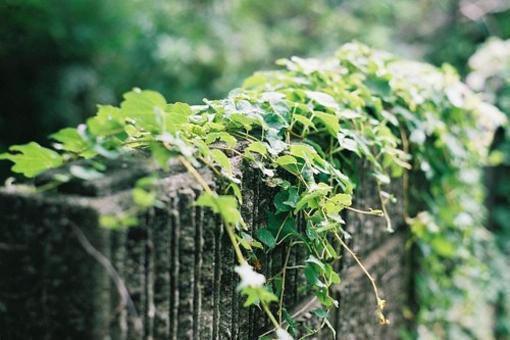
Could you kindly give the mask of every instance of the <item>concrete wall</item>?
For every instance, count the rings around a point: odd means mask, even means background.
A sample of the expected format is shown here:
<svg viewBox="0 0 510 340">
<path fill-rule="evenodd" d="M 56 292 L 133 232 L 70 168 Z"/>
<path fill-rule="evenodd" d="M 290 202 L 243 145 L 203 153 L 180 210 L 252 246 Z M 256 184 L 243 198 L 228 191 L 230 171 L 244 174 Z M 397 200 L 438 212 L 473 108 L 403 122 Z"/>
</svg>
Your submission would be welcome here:
<svg viewBox="0 0 510 340">
<path fill-rule="evenodd" d="M 5 189 L 0 192 L 0 339 L 254 339 L 269 328 L 269 323 L 256 308 L 242 308 L 243 299 L 236 293 L 237 276 L 232 270 L 235 263 L 233 252 L 217 218 L 209 212 L 191 205 L 199 189 L 191 178 L 178 167 L 162 181 L 160 199 L 164 204 L 141 217 L 139 226 L 124 230 L 113 231 L 98 227 L 98 218 L 101 213 L 118 211 L 129 206 L 129 184 L 146 172 L 135 162 L 125 161 L 114 168 L 106 178 L 85 183 L 74 183 L 61 188 L 58 194 L 33 194 Z M 334 289 L 341 306 L 331 315 L 331 322 L 337 331 L 337 339 L 395 339 L 404 323 L 402 308 L 407 297 L 409 276 L 406 269 L 403 232 L 387 234 L 384 218 L 349 213 L 345 216 L 349 231 L 353 237 L 349 242 L 371 271 L 388 302 L 387 310 L 391 325 L 380 327 L 374 314 L 376 305 L 370 283 L 347 253 L 337 265 L 343 281 Z M 272 208 L 272 190 L 265 187 L 256 171 L 241 166 L 244 190 L 243 216 L 253 231 L 265 224 L 265 213 Z M 296 271 L 288 271 L 286 285 L 286 305 L 294 306 L 297 318 L 315 324 L 311 312 L 318 304 L 302 292 L 307 280 Z M 374 183 L 361 171 L 361 185 L 357 192 L 355 207 L 379 207 Z M 287 251 L 281 246 L 263 258 L 262 269 L 268 276 L 279 271 Z M 402 213 L 397 204 L 389 207 L 395 226 L 402 225 Z M 306 254 L 292 250 L 289 265 L 299 262 Z M 330 333 L 324 331 L 314 338 L 331 339 Z M 123 282 L 129 294 L 120 294 Z M 203 175 L 212 182 L 210 173 L 204 169 Z M 393 188 L 398 194 L 400 186 L 398 182 Z"/>
</svg>

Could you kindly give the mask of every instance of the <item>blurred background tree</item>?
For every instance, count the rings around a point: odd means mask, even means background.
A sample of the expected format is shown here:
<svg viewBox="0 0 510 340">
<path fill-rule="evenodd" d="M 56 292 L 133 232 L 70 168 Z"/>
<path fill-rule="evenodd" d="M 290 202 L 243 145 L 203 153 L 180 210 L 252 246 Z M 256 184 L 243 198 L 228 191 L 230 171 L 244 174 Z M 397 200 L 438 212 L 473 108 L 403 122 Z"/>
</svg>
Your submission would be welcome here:
<svg viewBox="0 0 510 340">
<path fill-rule="evenodd" d="M 317 56 L 330 54 L 342 44 L 353 39 L 408 57 L 427 61 L 437 65 L 450 62 L 464 77 L 471 70 L 470 83 L 476 90 L 485 91 L 495 103 L 510 116 L 510 72 L 510 65 L 492 72 L 491 66 L 500 65 L 485 54 L 492 55 L 488 44 L 468 63 L 469 58 L 489 37 L 510 38 L 510 0 L 303 0 L 45 0 L 0 0 L 0 101 L 0 153 L 12 144 L 19 144 L 34 140 L 47 145 L 46 135 L 65 126 L 74 126 L 95 112 L 95 104 L 118 103 L 121 95 L 133 87 L 159 90 L 170 101 L 200 103 L 203 97 L 216 98 L 222 97 L 255 70 L 273 67 L 274 60 L 292 55 Z M 508 199 L 508 183 L 499 186 L 501 204 L 495 205 L 491 215 L 491 226 L 499 230 L 502 250 L 507 249 L 510 242 Z M 502 339 L 510 333 L 509 311 L 502 311 L 498 331 Z M 510 164 L 510 137 L 501 137 L 499 157 Z M 0 179 L 7 177 L 9 164 L 0 163 Z M 482 85 L 476 83 L 476 74 L 485 77 Z M 510 293 L 502 290 L 503 298 L 509 299 Z"/>
<path fill-rule="evenodd" d="M 242 79 L 257 69 L 270 68 L 277 58 L 295 55 L 306 56 L 330 53 L 343 43 L 354 39 L 410 57 L 424 59 L 437 64 L 449 62 L 465 73 L 467 59 L 488 36 L 510 37 L 510 4 L 504 0 L 365 0 L 304 0 L 282 1 L 258 0 L 175 0 L 171 1 L 111 0 L 1 0 L 0 5 L 0 71 L 2 78 L 0 86 L 0 153 L 11 144 L 34 140 L 46 143 L 45 136 L 62 127 L 77 124 L 94 112 L 96 103 L 117 103 L 122 93 L 136 86 L 161 91 L 168 99 L 200 103 L 203 97 L 218 98 L 240 84 Z"/>
</svg>

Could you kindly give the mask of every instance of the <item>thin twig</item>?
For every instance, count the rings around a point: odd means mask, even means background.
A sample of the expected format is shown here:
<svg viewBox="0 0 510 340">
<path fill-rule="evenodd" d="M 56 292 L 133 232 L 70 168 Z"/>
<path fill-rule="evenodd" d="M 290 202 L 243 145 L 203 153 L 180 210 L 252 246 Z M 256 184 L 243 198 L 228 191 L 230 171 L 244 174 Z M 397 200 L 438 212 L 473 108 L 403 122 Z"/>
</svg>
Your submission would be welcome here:
<svg viewBox="0 0 510 340">
<path fill-rule="evenodd" d="M 285 288 L 286 275 L 287 265 L 290 257 L 290 253 L 293 247 L 289 247 L 287 251 L 286 257 L 284 263 L 282 270 L 282 285 L 279 303 L 279 307 L 278 314 L 279 322 L 281 325 L 282 319 L 283 304 Z"/>
<path fill-rule="evenodd" d="M 387 231 L 391 233 L 394 232 L 394 231 L 391 220 L 387 211 L 386 206 L 386 205 L 382 196 L 382 192 L 380 183 L 378 183 L 377 186 L 379 199 L 381 204 L 382 212 L 383 210 L 383 215 L 386 221 L 387 229 Z"/>
<path fill-rule="evenodd" d="M 383 216 L 383 212 L 376 210 L 362 210 L 355 208 L 347 206 L 346 209 L 360 214 L 377 216 L 381 217 Z"/>
<path fill-rule="evenodd" d="M 403 188 L 403 217 L 405 222 L 409 221 L 408 208 L 409 210 L 409 170 L 404 168 L 403 171 L 403 184 L 402 182 Z M 409 154 L 409 142 L 406 134 L 403 128 L 400 126 L 400 131 L 403 149 L 406 154 Z"/>
<path fill-rule="evenodd" d="M 123 280 L 115 269 L 110 260 L 95 248 L 86 237 L 82 230 L 72 222 L 70 224 L 74 233 L 76 236 L 78 241 L 85 251 L 101 265 L 106 271 L 116 286 L 120 299 L 119 305 L 116 309 L 121 310 L 127 306 L 129 313 L 134 315 L 134 325 L 137 332 L 141 331 L 143 327 L 142 323 L 138 316 L 135 306 L 131 298 L 128 290 Z"/>
<path fill-rule="evenodd" d="M 373 288 L 374 293 L 377 301 L 377 312 L 379 320 L 381 324 L 389 324 L 389 320 L 387 320 L 383 313 L 384 306 L 385 304 L 385 300 L 381 299 L 379 295 L 378 289 L 376 283 L 374 279 L 371 275 L 358 257 L 342 239 L 336 231 L 334 234 L 336 238 L 341 245 L 354 259 L 365 274 L 369 280 Z"/>
</svg>

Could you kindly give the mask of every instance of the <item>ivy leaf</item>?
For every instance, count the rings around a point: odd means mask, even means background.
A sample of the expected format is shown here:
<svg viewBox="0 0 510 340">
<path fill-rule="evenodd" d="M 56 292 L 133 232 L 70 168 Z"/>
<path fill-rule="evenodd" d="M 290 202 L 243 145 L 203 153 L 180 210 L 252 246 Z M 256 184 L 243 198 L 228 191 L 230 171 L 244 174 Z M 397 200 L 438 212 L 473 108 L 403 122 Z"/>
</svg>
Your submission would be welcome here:
<svg viewBox="0 0 510 340">
<path fill-rule="evenodd" d="M 310 128 L 308 127 L 315 128 L 315 126 L 313 122 L 308 118 L 302 115 L 296 114 L 294 115 L 293 116 L 293 120 L 294 120 L 301 123 L 305 128 Z"/>
<path fill-rule="evenodd" d="M 299 173 L 299 170 L 297 166 L 298 162 L 296 158 L 290 155 L 284 155 L 279 157 L 274 161 L 277 165 L 293 174 L 295 174 Z"/>
<path fill-rule="evenodd" d="M 119 215 L 110 215 L 108 214 L 99 216 L 99 223 L 101 227 L 109 229 L 117 229 L 123 227 L 129 227 L 138 225 L 138 221 L 137 217 L 130 214 L 123 213 Z"/>
<path fill-rule="evenodd" d="M 327 318 L 329 314 L 328 311 L 322 308 L 318 308 L 312 311 L 312 313 L 316 316 L 321 319 L 323 319 Z"/>
<path fill-rule="evenodd" d="M 304 262 L 309 263 L 316 265 L 320 270 L 324 270 L 325 268 L 325 264 L 315 257 L 316 256 L 310 255 L 306 260 L 306 261 Z"/>
<path fill-rule="evenodd" d="M 230 116 L 231 121 L 236 125 L 239 125 L 243 127 L 246 131 L 250 131 L 254 125 L 261 125 L 261 123 L 259 119 L 255 117 L 249 117 L 249 116 L 237 113 L 235 113 Z"/>
<path fill-rule="evenodd" d="M 91 148 L 90 143 L 86 141 L 76 128 L 65 128 L 49 136 L 51 138 L 61 143 L 61 148 L 66 151 L 75 153 L 81 155 L 86 158 L 94 157 L 95 153 Z"/>
<path fill-rule="evenodd" d="M 278 192 L 274 197 L 273 202 L 278 212 L 284 212 L 292 210 L 296 205 L 299 198 L 299 193 L 297 187 L 291 186 L 286 190 Z"/>
<path fill-rule="evenodd" d="M 123 113 L 120 108 L 114 107 L 109 105 L 105 106 L 99 105 L 97 115 L 88 119 L 86 124 L 90 133 L 95 136 L 107 136 L 111 135 L 118 134 L 124 131 L 124 117 Z"/>
<path fill-rule="evenodd" d="M 195 204 L 199 206 L 203 206 L 211 208 L 213 212 L 219 214 L 227 224 L 237 225 L 239 224 L 244 225 L 244 222 L 237 207 L 237 201 L 235 197 L 230 195 L 217 195 L 213 193 L 205 192 L 196 200 Z"/>
<path fill-rule="evenodd" d="M 210 151 L 210 155 L 213 160 L 220 166 L 222 172 L 224 172 L 229 176 L 233 176 L 232 170 L 232 166 L 230 160 L 221 150 L 217 149 L 214 149 Z"/>
<path fill-rule="evenodd" d="M 246 287 L 241 290 L 241 294 L 248 296 L 243 306 L 246 307 L 253 305 L 259 305 L 260 302 L 269 303 L 274 301 L 278 301 L 278 297 L 263 287 Z"/>
<path fill-rule="evenodd" d="M 134 120 L 136 125 L 150 132 L 160 132 L 163 122 L 166 129 L 170 124 L 171 118 L 166 117 L 165 111 L 167 107 L 166 101 L 162 95 L 154 91 L 135 89 L 134 90 L 124 94 L 124 100 L 121 104 L 121 109 L 124 115 Z M 174 116 L 179 116 L 179 114 Z"/>
<path fill-rule="evenodd" d="M 339 193 L 330 198 L 331 202 L 347 207 L 352 205 L 352 197 L 350 194 L 340 193 Z"/>
<path fill-rule="evenodd" d="M 24 145 L 14 145 L 9 148 L 10 153 L 6 153 L 0 154 L 0 160 L 4 159 L 12 161 L 14 164 L 11 170 L 14 172 L 23 174 L 26 177 L 34 177 L 42 172 L 59 166 L 63 164 L 63 158 L 56 152 L 50 149 L 42 147 L 38 143 L 32 142 Z"/>
<path fill-rule="evenodd" d="M 341 282 L 341 280 L 339 276 L 334 269 L 329 263 L 326 263 L 325 265 L 324 274 L 328 283 L 328 285 L 333 284 L 337 284 Z"/>
<path fill-rule="evenodd" d="M 205 142 L 208 144 L 214 143 L 218 139 L 226 143 L 228 147 L 233 147 L 236 145 L 237 141 L 235 137 L 234 137 L 230 134 L 226 132 L 214 132 L 207 134 Z"/>
<path fill-rule="evenodd" d="M 174 134 L 182 127 L 182 125 L 187 123 L 190 116 L 191 116 L 192 112 L 191 108 L 188 104 L 180 102 L 175 103 L 166 105 L 166 111 L 163 115 L 163 121 L 164 131 L 169 133 Z"/>
<path fill-rule="evenodd" d="M 329 295 L 329 291 L 327 286 L 323 284 L 323 286 L 315 292 L 319 300 L 322 305 L 328 308 L 332 306 L 334 306 L 338 307 L 338 301 L 334 299 Z"/>
<path fill-rule="evenodd" d="M 132 197 L 135 204 L 142 208 L 148 208 L 152 206 L 153 206 L 156 201 L 156 195 L 154 192 L 150 191 L 137 187 L 132 190 Z"/>
<path fill-rule="evenodd" d="M 267 148 L 265 144 L 261 142 L 257 141 L 256 142 L 249 143 L 251 144 L 245 149 L 245 152 L 254 152 L 259 154 L 263 156 L 266 156 L 267 154 Z"/>
<path fill-rule="evenodd" d="M 304 160 L 309 163 L 313 162 L 315 160 L 319 160 L 320 158 L 316 150 L 312 147 L 308 145 L 304 144 L 294 144 L 289 147 L 289 152 L 292 156 L 300 158 Z"/>
<path fill-rule="evenodd" d="M 320 279 L 320 273 L 315 267 L 313 264 L 307 262 L 307 263 L 304 270 L 304 274 L 306 278 L 308 283 L 313 286 L 320 287 L 325 287 L 325 285 Z"/>
<path fill-rule="evenodd" d="M 271 249 L 275 247 L 276 245 L 276 240 L 272 233 L 266 228 L 261 228 L 256 231 L 257 239 L 267 246 L 267 247 Z"/>
<path fill-rule="evenodd" d="M 239 185 L 233 182 L 228 185 L 227 190 L 231 190 L 234 195 L 241 204 L 243 202 L 241 189 L 240 189 Z"/>
<path fill-rule="evenodd" d="M 374 76 L 370 76 L 365 80 L 365 84 L 370 90 L 370 91 L 382 98 L 384 98 L 388 97 L 391 93 L 391 87 L 388 80 L 378 77 Z"/>
<path fill-rule="evenodd" d="M 330 134 L 335 137 L 336 137 L 340 129 L 340 126 L 338 118 L 335 115 L 316 111 L 314 114 L 325 126 Z"/>
<path fill-rule="evenodd" d="M 329 108 L 336 110 L 339 108 L 338 104 L 332 96 L 328 94 L 322 92 L 314 91 L 306 91 L 306 93 L 307 97 L 318 103 L 320 105 L 324 107 Z"/>
<path fill-rule="evenodd" d="M 440 255 L 444 257 L 450 258 L 454 256 L 456 252 L 457 248 L 454 244 L 445 238 L 441 236 L 436 236 L 438 237 L 433 238 L 431 242 L 431 245 L 435 252 Z"/>
<path fill-rule="evenodd" d="M 156 162 L 164 171 L 168 171 L 169 169 L 169 161 L 172 157 L 172 152 L 165 147 L 160 143 L 155 142 L 151 144 L 151 155 L 152 157 Z"/>
<path fill-rule="evenodd" d="M 314 208 L 318 208 L 318 199 L 326 195 L 332 188 L 328 185 L 324 183 L 319 183 L 318 185 L 311 189 L 311 191 L 305 192 L 297 203 L 296 205 L 295 212 L 297 212 L 307 207 Z"/>
<path fill-rule="evenodd" d="M 357 154 L 358 155 L 360 155 L 358 146 L 358 142 L 352 138 L 348 137 L 341 133 L 337 133 L 337 138 L 339 143 L 342 148 L 353 152 Z"/>
</svg>

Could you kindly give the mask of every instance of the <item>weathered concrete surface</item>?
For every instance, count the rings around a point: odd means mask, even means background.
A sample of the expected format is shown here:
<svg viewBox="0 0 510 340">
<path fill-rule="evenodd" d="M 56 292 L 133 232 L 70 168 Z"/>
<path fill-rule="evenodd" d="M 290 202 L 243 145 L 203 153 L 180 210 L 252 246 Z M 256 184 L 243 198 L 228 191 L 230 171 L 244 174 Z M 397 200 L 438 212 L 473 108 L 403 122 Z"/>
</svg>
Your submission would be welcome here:
<svg viewBox="0 0 510 340">
<path fill-rule="evenodd" d="M 194 181 L 178 167 L 161 184 L 160 200 L 165 204 L 142 216 L 140 225 L 126 230 L 109 231 L 98 227 L 98 214 L 117 211 L 129 205 L 129 192 L 124 190 L 133 180 L 147 172 L 141 170 L 132 176 L 125 172 L 125 166 L 118 166 L 112 174 L 96 183 L 87 183 L 85 189 L 78 183 L 62 188 L 64 192 L 50 196 L 0 191 L 0 339 L 254 339 L 269 328 L 268 322 L 256 308 L 245 309 L 236 290 L 237 278 L 233 270 L 235 260 L 228 241 L 217 218 L 207 211 L 191 205 L 199 190 Z M 389 303 L 387 309 L 392 326 L 380 327 L 375 316 L 375 301 L 370 283 L 346 253 L 336 265 L 344 280 L 335 290 L 341 307 L 331 315 L 331 322 L 337 330 L 337 339 L 395 339 L 403 322 L 401 307 L 407 293 L 407 276 L 404 263 L 404 248 L 402 234 L 386 234 L 384 218 L 347 214 L 346 219 L 353 249 L 367 264 Z M 243 171 L 244 201 L 242 212 L 252 231 L 265 225 L 266 212 L 272 210 L 272 192 L 261 183 L 260 177 L 255 171 L 241 167 Z M 307 280 L 296 271 L 289 271 L 286 282 L 286 305 L 302 307 L 307 298 L 302 291 Z M 361 208 L 380 206 L 375 184 L 361 172 L 362 179 L 355 205 Z M 262 258 L 262 271 L 269 276 L 279 271 L 287 253 L 286 249 L 278 248 Z M 83 242 L 88 242 L 109 261 L 128 289 L 130 299 L 126 302 L 114 281 L 115 275 L 108 273 L 97 254 L 93 255 Z M 306 254 L 293 250 L 289 258 L 289 266 L 298 263 Z M 398 206 L 389 206 L 396 227 L 402 223 Z M 299 319 L 309 319 L 312 303 L 308 308 L 300 308 Z M 331 334 L 325 331 L 315 337 L 331 338 Z M 211 174 L 204 170 L 203 175 L 211 181 Z M 122 180 L 116 177 L 120 168 Z"/>
</svg>

